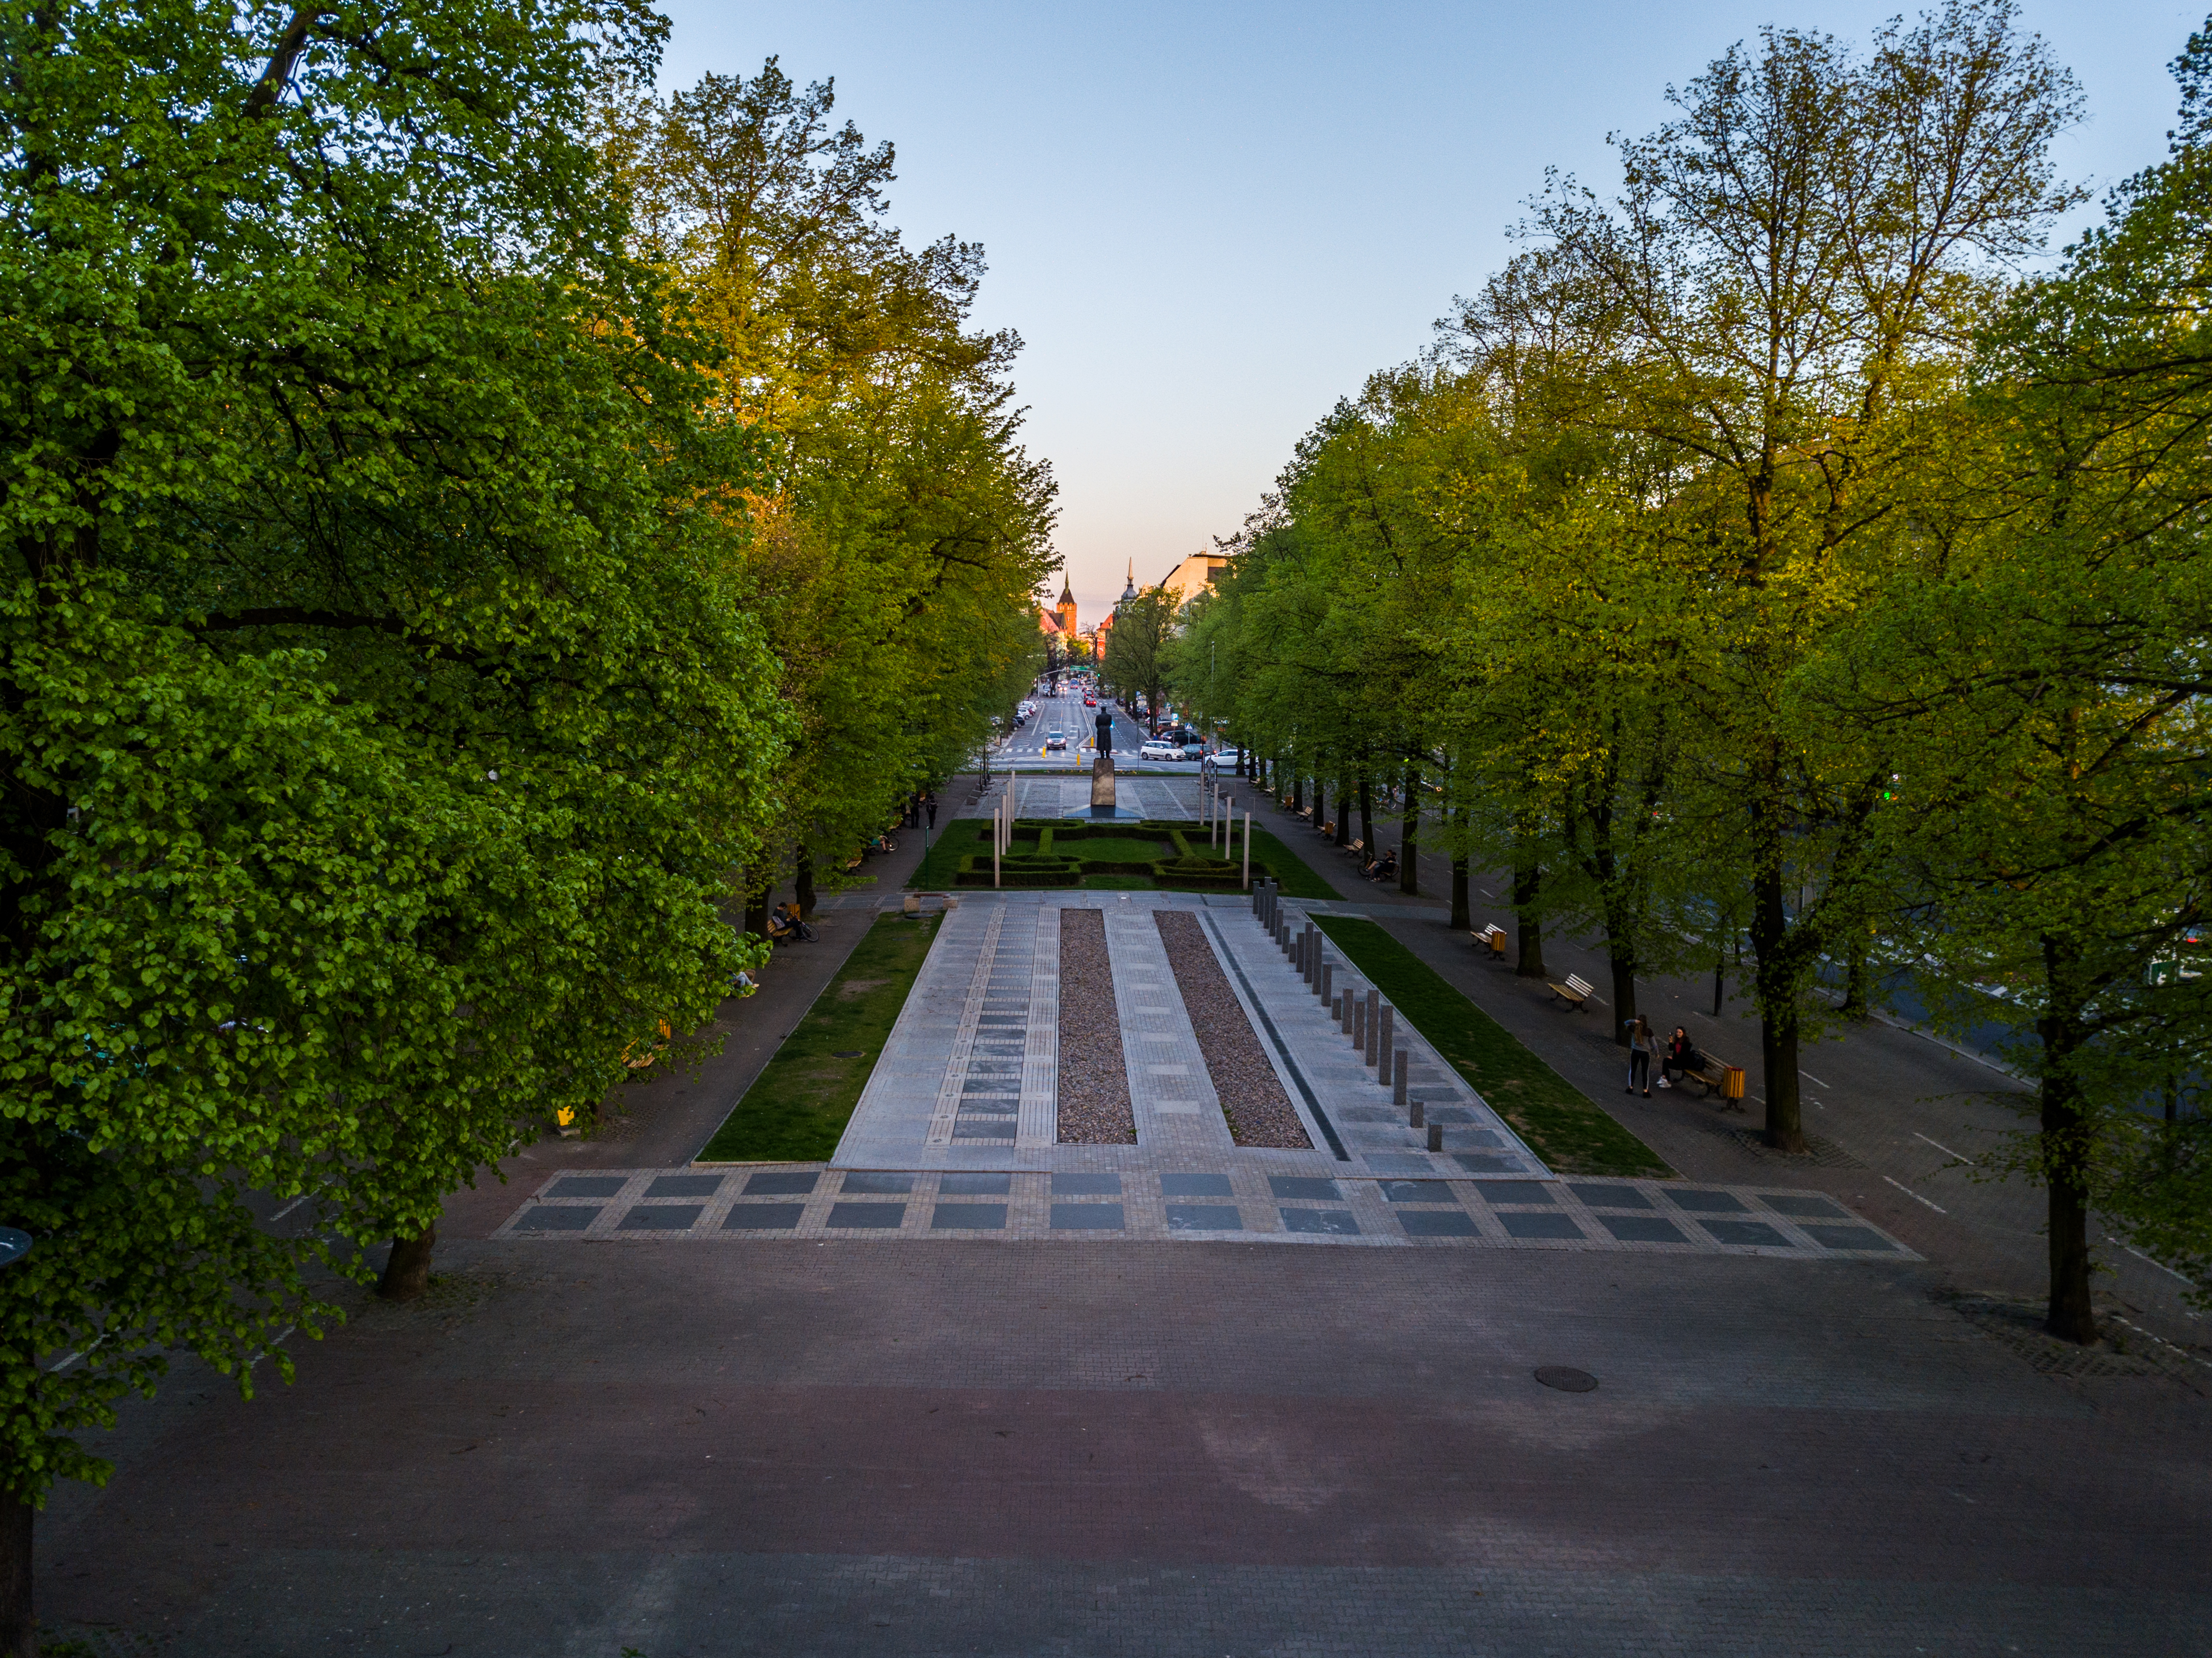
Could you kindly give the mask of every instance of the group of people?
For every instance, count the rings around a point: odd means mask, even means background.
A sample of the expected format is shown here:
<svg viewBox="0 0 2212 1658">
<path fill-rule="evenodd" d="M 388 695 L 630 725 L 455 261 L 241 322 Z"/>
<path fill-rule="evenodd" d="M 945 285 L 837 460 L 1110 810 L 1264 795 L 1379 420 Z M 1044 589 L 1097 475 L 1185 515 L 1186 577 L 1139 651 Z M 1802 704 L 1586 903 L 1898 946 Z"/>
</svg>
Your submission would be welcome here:
<svg viewBox="0 0 2212 1658">
<path fill-rule="evenodd" d="M 1626 1092 L 1635 1093 L 1640 1084 L 1643 1094 L 1648 1097 L 1651 1094 L 1653 1061 L 1656 1059 L 1659 1067 L 1658 1087 L 1672 1088 L 1671 1072 L 1704 1070 L 1705 1062 L 1687 1035 L 1686 1028 L 1678 1025 L 1663 1048 L 1656 1032 L 1646 1016 L 1639 1015 L 1624 1023 L 1629 1033 L 1629 1069 Z"/>
<path fill-rule="evenodd" d="M 1380 855 L 1366 864 L 1362 872 L 1370 881 L 1381 882 L 1394 878 L 1398 872 L 1398 859 L 1395 850 L 1386 849 Z"/>
</svg>

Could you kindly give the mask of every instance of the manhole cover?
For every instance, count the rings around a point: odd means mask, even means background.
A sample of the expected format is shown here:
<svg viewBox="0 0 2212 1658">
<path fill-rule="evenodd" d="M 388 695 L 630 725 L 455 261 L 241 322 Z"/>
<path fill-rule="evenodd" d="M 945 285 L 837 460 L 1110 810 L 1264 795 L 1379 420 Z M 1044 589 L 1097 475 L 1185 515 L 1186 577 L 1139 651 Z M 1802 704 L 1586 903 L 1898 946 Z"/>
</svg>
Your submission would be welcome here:
<svg viewBox="0 0 2212 1658">
<path fill-rule="evenodd" d="M 1569 1367 L 1547 1366 L 1536 1369 L 1534 1372 L 1534 1378 L 1541 1384 L 1559 1390 L 1577 1393 L 1593 1391 L 1598 1387 L 1597 1379 L 1586 1371 Z"/>
<path fill-rule="evenodd" d="M 862 1056 L 866 1050 L 837 1050 L 833 1052 L 832 1057 L 845 1059 Z"/>
</svg>

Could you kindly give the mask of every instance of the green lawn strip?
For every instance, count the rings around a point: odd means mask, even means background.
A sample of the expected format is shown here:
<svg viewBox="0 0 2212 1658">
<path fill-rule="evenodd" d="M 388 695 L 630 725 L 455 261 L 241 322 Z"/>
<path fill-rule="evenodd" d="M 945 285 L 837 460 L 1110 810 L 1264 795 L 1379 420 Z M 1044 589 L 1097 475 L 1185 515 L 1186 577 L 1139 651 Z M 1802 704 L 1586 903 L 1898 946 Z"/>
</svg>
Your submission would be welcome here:
<svg viewBox="0 0 2212 1658">
<path fill-rule="evenodd" d="M 1475 1089 L 1550 1169 L 1562 1174 L 1664 1178 L 1674 1173 L 1650 1148 L 1375 922 L 1356 918 L 1316 915 L 1315 921 L 1393 1005 Z"/>
<path fill-rule="evenodd" d="M 822 1161 L 831 1157 L 926 957 L 941 917 L 879 917 L 702 1151 L 698 1161 Z M 858 1049 L 858 1057 L 837 1058 L 836 1054 Z"/>
<path fill-rule="evenodd" d="M 1148 875 L 1129 872 L 1125 865 L 1176 855 L 1164 843 L 1178 834 L 1194 855 L 1207 856 L 1201 824 L 1177 822 L 1155 837 L 1130 833 L 1053 838 L 1049 853 L 1083 864 L 1121 865 L 1121 869 L 1084 872 L 1048 885 L 1087 890 L 1236 890 L 1203 883 L 1156 882 Z M 988 857 L 990 829 L 988 819 L 955 819 L 947 823 L 907 884 L 909 888 L 934 890 L 975 890 L 957 887 L 961 862 L 971 854 Z M 1277 837 L 1256 828 L 1252 836 L 1255 879 L 1262 865 L 1272 871 L 1289 896 L 1328 900 L 1340 896 L 1329 884 Z M 1007 864 L 1009 874 L 1038 853 L 1042 838 L 1033 820 L 1019 820 Z M 1243 847 L 1239 838 L 1232 861 L 1241 865 Z"/>
<path fill-rule="evenodd" d="M 945 890 L 951 889 L 961 860 L 972 852 L 989 850 L 989 818 L 956 818 L 949 821 L 932 837 L 926 856 L 905 884 L 908 889 Z"/>
</svg>

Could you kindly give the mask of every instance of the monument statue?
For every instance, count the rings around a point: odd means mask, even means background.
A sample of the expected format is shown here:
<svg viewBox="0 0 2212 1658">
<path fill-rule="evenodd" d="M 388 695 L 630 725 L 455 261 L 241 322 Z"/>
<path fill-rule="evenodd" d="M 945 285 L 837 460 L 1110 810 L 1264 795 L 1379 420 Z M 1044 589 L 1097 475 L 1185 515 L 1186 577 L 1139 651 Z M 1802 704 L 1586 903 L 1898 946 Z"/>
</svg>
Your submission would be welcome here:
<svg viewBox="0 0 2212 1658">
<path fill-rule="evenodd" d="M 1113 717 L 1109 708 L 1101 703 L 1094 727 L 1095 757 L 1092 768 L 1091 808 L 1093 817 L 1115 817 L 1115 771 L 1112 755 L 1113 736 Z"/>
</svg>

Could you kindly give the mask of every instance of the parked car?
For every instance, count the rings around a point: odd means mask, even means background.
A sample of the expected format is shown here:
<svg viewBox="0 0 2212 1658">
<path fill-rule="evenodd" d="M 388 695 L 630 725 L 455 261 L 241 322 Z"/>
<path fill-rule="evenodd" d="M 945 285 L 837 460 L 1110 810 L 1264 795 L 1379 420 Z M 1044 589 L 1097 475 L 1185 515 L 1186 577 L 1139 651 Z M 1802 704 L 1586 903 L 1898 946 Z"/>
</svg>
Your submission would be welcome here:
<svg viewBox="0 0 2212 1658">
<path fill-rule="evenodd" d="M 1151 761 L 1183 761 L 1187 756 L 1182 745 L 1164 739 L 1152 738 L 1146 741 L 1140 748 L 1140 759 Z"/>
<path fill-rule="evenodd" d="M 1064 732 L 1054 730 L 1048 732 L 1044 744 L 1046 750 L 1064 750 L 1067 746 L 1067 740 Z"/>
</svg>

